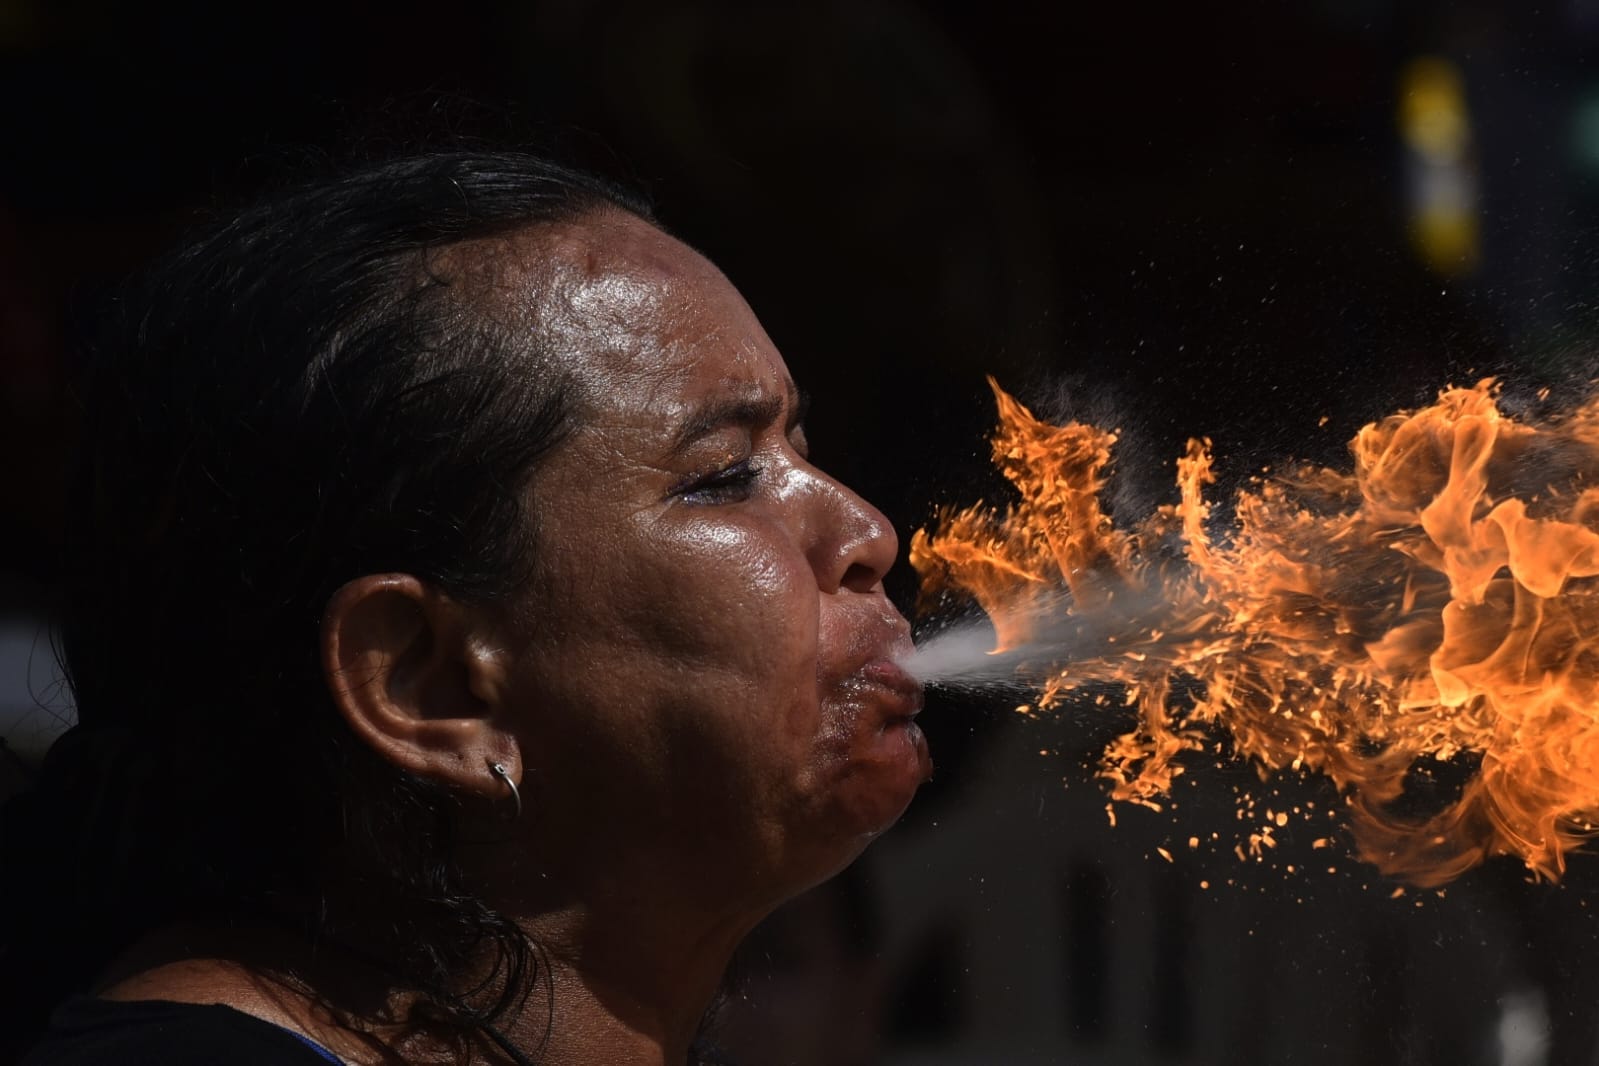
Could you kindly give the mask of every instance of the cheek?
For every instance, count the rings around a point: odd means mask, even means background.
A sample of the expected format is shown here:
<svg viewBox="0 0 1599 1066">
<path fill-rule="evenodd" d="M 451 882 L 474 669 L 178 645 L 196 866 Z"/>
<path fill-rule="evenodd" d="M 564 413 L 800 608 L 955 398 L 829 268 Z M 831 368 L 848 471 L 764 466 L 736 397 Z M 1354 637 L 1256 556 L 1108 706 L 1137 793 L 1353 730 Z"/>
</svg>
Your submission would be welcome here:
<svg viewBox="0 0 1599 1066">
<path fill-rule="evenodd" d="M 561 704 L 585 703 L 598 718 L 579 727 L 604 728 L 608 719 L 628 728 L 631 744 L 653 736 L 652 748 L 681 760 L 697 747 L 705 758 L 765 762 L 767 755 L 814 737 L 818 728 L 819 593 L 804 557 L 770 529 L 702 525 L 676 530 L 641 523 L 610 544 L 575 542 L 553 559 L 543 595 L 545 616 L 560 621 L 552 641 L 531 637 L 542 671 L 562 693 Z"/>
<path fill-rule="evenodd" d="M 619 621 L 661 655 L 749 685 L 791 686 L 800 671 L 813 678 L 818 635 L 818 596 L 814 578 L 798 556 L 752 535 L 719 530 L 657 542 L 655 552 L 628 571 L 633 590 L 618 590 L 626 613 Z"/>
</svg>

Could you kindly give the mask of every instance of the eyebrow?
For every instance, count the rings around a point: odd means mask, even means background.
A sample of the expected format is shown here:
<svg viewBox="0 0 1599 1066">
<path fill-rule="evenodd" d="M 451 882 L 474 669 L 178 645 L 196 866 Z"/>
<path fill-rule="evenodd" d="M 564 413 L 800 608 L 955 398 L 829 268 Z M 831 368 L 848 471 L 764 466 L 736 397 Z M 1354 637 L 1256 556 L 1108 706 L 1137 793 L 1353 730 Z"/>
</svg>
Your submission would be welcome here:
<svg viewBox="0 0 1599 1066">
<path fill-rule="evenodd" d="M 682 452 L 702 437 L 726 427 L 758 428 L 775 422 L 786 404 L 789 409 L 789 421 L 785 429 L 790 432 L 801 423 L 809 408 L 810 396 L 799 390 L 790 381 L 786 397 L 773 395 L 748 395 L 716 398 L 695 409 L 675 432 L 671 450 L 674 454 Z"/>
</svg>

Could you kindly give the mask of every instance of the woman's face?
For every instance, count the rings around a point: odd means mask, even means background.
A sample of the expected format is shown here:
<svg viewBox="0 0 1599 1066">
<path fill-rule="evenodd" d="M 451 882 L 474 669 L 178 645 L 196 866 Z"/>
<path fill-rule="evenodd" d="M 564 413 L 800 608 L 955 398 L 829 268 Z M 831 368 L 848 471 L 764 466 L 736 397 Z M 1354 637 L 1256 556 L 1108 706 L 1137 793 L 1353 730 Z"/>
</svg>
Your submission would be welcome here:
<svg viewBox="0 0 1599 1066">
<path fill-rule="evenodd" d="M 778 899 L 836 871 L 900 815 L 931 766 L 915 716 L 921 705 L 920 690 L 893 662 L 911 646 L 908 625 L 884 595 L 881 579 L 897 555 L 896 537 L 883 515 L 807 461 L 798 394 L 782 359 L 739 294 L 705 258 L 635 217 L 606 213 L 525 238 L 533 316 L 574 382 L 573 430 L 533 475 L 530 511 L 537 515 L 535 577 L 515 608 L 512 689 L 527 794 L 540 848 L 560 853 L 564 871 L 637 863 L 659 885 L 675 866 L 705 884 L 734 883 Z"/>
</svg>

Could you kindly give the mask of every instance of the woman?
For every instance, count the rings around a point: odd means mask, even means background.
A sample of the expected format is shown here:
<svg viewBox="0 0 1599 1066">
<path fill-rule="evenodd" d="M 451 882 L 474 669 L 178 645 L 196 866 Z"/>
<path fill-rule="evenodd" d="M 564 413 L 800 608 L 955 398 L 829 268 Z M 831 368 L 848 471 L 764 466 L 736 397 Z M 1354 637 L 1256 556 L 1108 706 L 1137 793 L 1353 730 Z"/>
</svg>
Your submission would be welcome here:
<svg viewBox="0 0 1599 1066">
<path fill-rule="evenodd" d="M 929 771 L 917 686 L 894 664 L 910 647 L 907 627 L 881 588 L 897 544 L 885 518 L 806 460 L 802 402 L 782 360 L 737 292 L 711 264 L 657 227 L 640 204 L 601 182 L 524 156 L 451 154 L 396 162 L 285 195 L 246 213 L 169 259 L 125 302 L 86 413 L 91 442 L 72 526 L 71 585 L 60 638 L 80 721 L 48 757 L 37 789 L 5 812 L 8 870 L 5 1001 L 37 1010 L 73 990 L 27 1063 L 660 1063 L 694 1060 L 697 1028 L 740 937 L 783 900 L 837 872 L 897 818 Z"/>
</svg>

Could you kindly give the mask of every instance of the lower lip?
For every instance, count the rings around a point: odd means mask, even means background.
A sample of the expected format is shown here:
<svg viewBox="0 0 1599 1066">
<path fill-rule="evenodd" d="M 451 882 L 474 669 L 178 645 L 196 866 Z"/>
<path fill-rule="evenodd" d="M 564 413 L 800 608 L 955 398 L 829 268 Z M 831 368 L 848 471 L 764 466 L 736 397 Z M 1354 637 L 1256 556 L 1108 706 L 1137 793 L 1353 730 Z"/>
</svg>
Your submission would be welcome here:
<svg viewBox="0 0 1599 1066">
<path fill-rule="evenodd" d="M 914 720 L 922 708 L 922 686 L 898 665 L 890 660 L 879 660 L 868 664 L 859 675 L 882 699 L 888 712 L 878 727 L 878 743 L 895 752 L 893 759 L 903 765 L 912 788 L 930 777 L 932 766 L 926 739 L 920 727 Z"/>
<path fill-rule="evenodd" d="M 913 791 L 932 776 L 932 761 L 927 741 L 920 726 L 909 717 L 893 719 L 885 724 L 877 735 L 877 742 L 880 751 L 887 755 L 892 763 L 897 764 L 905 787 Z"/>
</svg>

